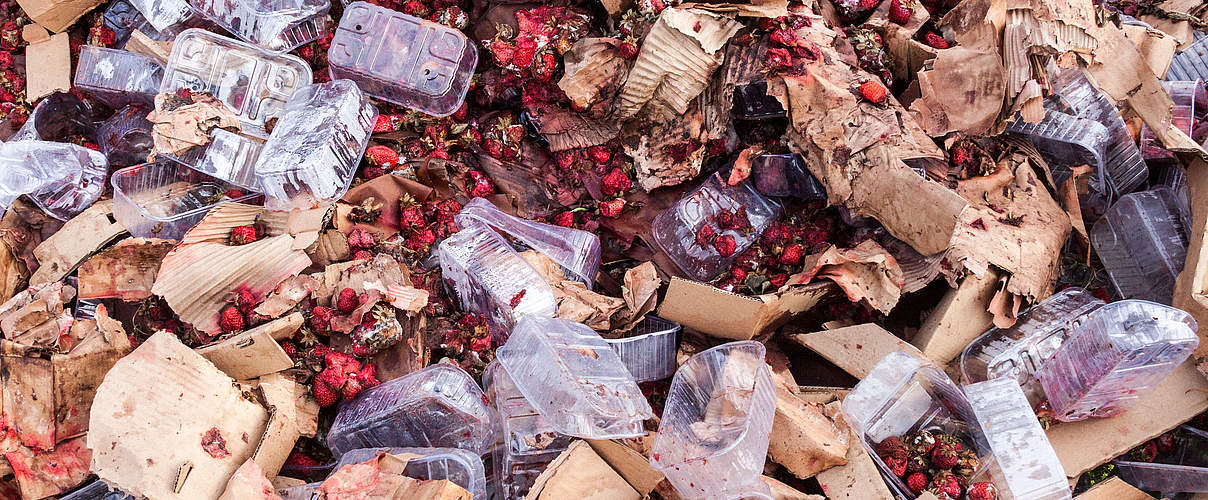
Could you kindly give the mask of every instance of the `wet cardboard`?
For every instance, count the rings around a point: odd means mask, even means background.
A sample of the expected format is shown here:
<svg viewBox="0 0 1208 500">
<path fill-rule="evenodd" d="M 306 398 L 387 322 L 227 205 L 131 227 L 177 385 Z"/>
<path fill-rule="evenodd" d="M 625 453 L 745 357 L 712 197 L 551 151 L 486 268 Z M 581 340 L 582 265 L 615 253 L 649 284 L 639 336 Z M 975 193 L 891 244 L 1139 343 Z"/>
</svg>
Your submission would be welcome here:
<svg viewBox="0 0 1208 500">
<path fill-rule="evenodd" d="M 658 309 L 658 316 L 715 337 L 736 340 L 748 340 L 773 329 L 789 321 L 793 315 L 809 310 L 829 294 L 834 293 L 833 284 L 828 282 L 817 283 L 791 288 L 782 292 L 751 297 L 730 293 L 704 283 L 673 277 L 663 300 Z"/>
<path fill-rule="evenodd" d="M 642 497 L 622 476 L 598 455 L 586 441 L 576 440 L 537 477 L 525 500 L 562 500 L 566 499 L 599 500 L 638 500 Z"/>
<path fill-rule="evenodd" d="M 1075 500 L 1152 500 L 1153 497 L 1134 487 L 1118 477 L 1112 477 L 1092 487 L 1085 492 L 1075 497 Z"/>
<path fill-rule="evenodd" d="M 297 312 L 266 323 L 214 344 L 197 349 L 200 354 L 229 376 L 237 380 L 246 380 L 287 369 L 293 366 L 293 361 L 278 344 L 277 340 L 291 337 L 304 323 L 303 314 Z"/>
<path fill-rule="evenodd" d="M 69 274 L 88 256 L 126 231 L 125 227 L 113 218 L 113 200 L 106 200 L 97 202 L 80 214 L 66 222 L 60 230 L 33 249 L 40 266 L 29 279 L 31 285 L 57 281 Z"/>
<path fill-rule="evenodd" d="M 173 240 L 133 238 L 123 240 L 83 262 L 78 269 L 79 297 L 85 299 L 120 298 L 125 301 L 136 301 L 148 298 L 162 259 L 175 244 Z"/>
</svg>

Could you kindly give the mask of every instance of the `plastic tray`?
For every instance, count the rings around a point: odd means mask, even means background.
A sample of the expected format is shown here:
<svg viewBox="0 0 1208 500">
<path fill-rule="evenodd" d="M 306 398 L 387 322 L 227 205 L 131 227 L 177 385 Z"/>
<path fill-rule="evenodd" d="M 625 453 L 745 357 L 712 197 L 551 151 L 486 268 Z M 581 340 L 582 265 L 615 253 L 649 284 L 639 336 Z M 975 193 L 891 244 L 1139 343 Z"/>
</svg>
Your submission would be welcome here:
<svg viewBox="0 0 1208 500">
<path fill-rule="evenodd" d="M 987 448 L 997 464 L 991 475 L 1002 474 L 994 481 L 1000 488 L 1000 499 L 1063 500 L 1073 498 L 1063 467 L 1024 393 L 1013 379 L 1003 377 L 963 386 L 963 389 L 987 443 Z"/>
<path fill-rule="evenodd" d="M 672 376 L 675 373 L 681 326 L 677 323 L 654 316 L 646 316 L 626 337 L 615 339 L 605 339 L 621 359 L 636 382 L 661 380 Z"/>
<path fill-rule="evenodd" d="M 255 164 L 264 146 L 263 142 L 256 138 L 235 133 L 219 128 L 214 128 L 210 133 L 211 142 L 205 146 L 193 147 L 179 154 L 164 154 L 162 155 L 185 166 L 240 187 L 254 191 L 261 190 L 255 172 Z"/>
<path fill-rule="evenodd" d="M 540 473 L 570 445 L 572 438 L 556 431 L 526 399 L 504 367 L 496 359 L 487 366 L 483 379 L 488 399 L 493 402 L 498 413 L 501 426 L 500 440 L 492 450 L 492 480 L 505 500 L 516 500 L 524 498 Z"/>
<path fill-rule="evenodd" d="M 8 208 L 16 197 L 26 194 L 47 214 L 60 220 L 67 220 L 88 208 L 103 192 L 108 166 L 105 156 L 98 151 L 73 144 L 32 140 L 3 143 L 0 147 L 0 205 Z"/>
<path fill-rule="evenodd" d="M 192 12 L 186 0 L 128 0 L 134 7 L 139 10 L 148 23 L 158 31 L 162 31 L 174 25 L 182 23 L 190 19 Z"/>
<path fill-rule="evenodd" d="M 328 53 L 329 67 L 332 79 L 346 78 L 355 81 L 366 93 L 401 106 L 412 108 L 433 116 L 446 116 L 456 111 L 464 100 L 478 59 L 476 48 L 461 31 L 365 2 L 356 2 L 346 6 Z"/>
<path fill-rule="evenodd" d="M 1196 41 L 1184 49 L 1175 54 L 1172 60 L 1170 68 L 1167 73 L 1166 80 L 1171 81 L 1204 80 L 1208 80 L 1208 36 L 1197 36 Z"/>
<path fill-rule="evenodd" d="M 152 124 L 145 118 L 150 108 L 139 106 L 127 106 L 116 112 L 113 117 L 103 123 L 97 131 L 97 143 L 108 160 L 110 166 L 122 168 L 145 162 L 147 157 L 153 150 Z"/>
<path fill-rule="evenodd" d="M 456 218 L 458 225 L 464 227 L 476 220 L 519 240 L 529 247 L 550 258 L 561 266 L 569 278 L 584 282 L 588 287 L 592 287 L 600 264 L 601 254 L 599 237 L 593 233 L 576 229 L 535 222 L 506 214 L 484 198 L 474 198 L 464 206 Z"/>
<path fill-rule="evenodd" d="M 479 456 L 465 450 L 452 448 L 368 448 L 356 449 L 345 452 L 333 469 L 333 473 L 345 465 L 362 463 L 372 459 L 383 453 L 394 455 L 405 454 L 414 454 L 422 456 L 410 459 L 403 473 L 408 477 L 423 480 L 437 480 L 446 479 L 468 490 L 477 498 L 485 498 L 486 489 L 485 478 L 485 471 L 482 460 Z"/>
<path fill-rule="evenodd" d="M 824 186 L 808 171 L 803 157 L 799 154 L 764 154 L 751 159 L 751 167 L 750 178 L 759 192 L 768 196 L 783 196 L 794 197 L 809 200 L 825 200 L 827 196 Z"/>
<path fill-rule="evenodd" d="M 1208 492 L 1208 432 L 1182 425 L 1175 433 L 1175 449 L 1170 453 L 1160 453 L 1154 462 L 1140 462 L 1117 459 L 1114 463 L 1122 479 L 1142 490 L 1169 493 L 1183 492 L 1202 493 Z"/>
<path fill-rule="evenodd" d="M 138 165 L 117 171 L 110 177 L 114 192 L 114 216 L 133 236 L 147 238 L 180 239 L 190 228 L 198 223 L 212 207 L 227 201 L 247 202 L 258 195 L 248 194 L 232 199 L 225 199 L 224 193 L 234 187 L 193 170 L 181 168 L 168 161 Z"/>
<path fill-rule="evenodd" d="M 1188 238 L 1176 195 L 1167 188 L 1160 188 L 1126 195 L 1112 205 L 1090 231 L 1090 240 L 1116 291 L 1121 297 L 1142 299 L 1167 304 L 1171 303 L 1175 280 L 1184 266 L 1188 243 Z"/>
<path fill-rule="evenodd" d="M 164 68 L 158 61 L 150 57 L 130 52 L 87 45 L 80 47 L 79 58 L 75 68 L 74 86 L 111 107 L 117 109 L 129 104 L 142 104 L 151 107 L 163 78 Z"/>
<path fill-rule="evenodd" d="M 247 43 L 216 35 L 201 29 L 191 28 L 183 32 L 176 38 L 160 90 L 162 92 L 173 92 L 181 88 L 210 93 L 223 102 L 241 118 L 242 133 L 265 138 L 265 122 L 281 115 L 286 103 L 295 91 L 312 83 L 313 77 L 309 65 L 298 57 L 285 54 L 276 54 Z"/>
<path fill-rule="evenodd" d="M 188 0 L 188 4 L 195 11 L 242 40 L 275 52 L 286 52 L 318 38 L 327 30 L 327 13 L 330 8 L 330 0 Z"/>
</svg>

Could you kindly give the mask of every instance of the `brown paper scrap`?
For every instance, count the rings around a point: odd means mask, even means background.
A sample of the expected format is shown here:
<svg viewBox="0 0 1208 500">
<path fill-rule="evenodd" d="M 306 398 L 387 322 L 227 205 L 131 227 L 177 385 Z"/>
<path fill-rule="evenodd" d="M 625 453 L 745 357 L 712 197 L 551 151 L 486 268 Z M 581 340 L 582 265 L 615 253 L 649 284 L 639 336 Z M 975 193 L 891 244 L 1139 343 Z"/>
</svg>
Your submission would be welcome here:
<svg viewBox="0 0 1208 500">
<path fill-rule="evenodd" d="M 1134 487 L 1118 477 L 1110 477 L 1110 478 L 1092 487 L 1083 493 L 1075 497 L 1075 500 L 1151 500 L 1153 497 Z"/>
<path fill-rule="evenodd" d="M 992 271 L 981 277 L 971 274 L 965 277 L 957 287 L 948 291 L 926 319 L 911 341 L 927 357 L 934 360 L 940 365 L 944 365 L 957 358 L 967 345 L 983 333 L 993 325 L 993 317 L 986 309 L 998 286 L 997 273 Z"/>
<path fill-rule="evenodd" d="M 72 89 L 70 47 L 68 33 L 58 33 L 50 37 L 45 28 L 35 24 L 25 26 L 22 36 L 29 43 L 26 48 L 25 57 L 30 63 L 26 65 L 26 101 L 32 104 L 42 97 L 58 92 L 68 92 Z"/>
<path fill-rule="evenodd" d="M 84 299 L 119 298 L 125 301 L 136 301 L 148 298 L 162 259 L 175 244 L 172 240 L 133 238 L 124 240 L 97 254 L 81 264 L 78 270 L 79 284 L 79 297 Z"/>
<path fill-rule="evenodd" d="M 58 281 L 73 271 L 88 256 L 127 230 L 113 218 L 113 200 L 97 201 L 83 212 L 66 222 L 60 230 L 36 247 L 33 254 L 41 265 L 30 278 L 31 285 Z"/>
<path fill-rule="evenodd" d="M 124 50 L 149 56 L 158 60 L 161 64 L 166 66 L 170 57 L 173 45 L 173 40 L 161 41 L 156 41 L 152 39 L 140 30 L 137 29 L 132 31 L 125 45 Z"/>
<path fill-rule="evenodd" d="M 807 256 L 803 263 L 803 271 L 790 277 L 785 286 L 808 283 L 816 278 L 829 279 L 838 284 L 852 302 L 864 302 L 886 314 L 895 306 L 901 294 L 901 290 L 904 283 L 904 274 L 894 258 L 873 240 L 865 240 L 852 249 L 840 249 L 832 245 L 826 250 L 820 253 Z"/>
<path fill-rule="evenodd" d="M 617 48 L 620 42 L 616 39 L 609 37 L 593 37 L 579 40 L 572 46 L 571 50 L 563 55 L 565 72 L 558 84 L 573 104 L 580 109 L 587 109 L 600 102 L 610 99 L 618 90 L 628 72 L 626 61 L 621 57 Z"/>
<path fill-rule="evenodd" d="M 782 465 L 798 478 L 805 479 L 831 467 L 846 464 L 849 439 L 847 430 L 828 418 L 820 405 L 807 403 L 785 388 L 778 387 L 776 409 L 768 452 L 771 460 Z"/>
<path fill-rule="evenodd" d="M 803 286 L 794 286 L 774 293 L 753 297 L 737 295 L 706 284 L 680 278 L 672 278 L 663 301 L 658 308 L 658 316 L 714 337 L 735 340 L 749 340 L 784 324 L 795 315 L 809 310 L 835 291 L 834 284 L 827 282 L 815 283 Z"/>
<path fill-rule="evenodd" d="M 955 131 L 976 135 L 986 134 L 993 130 L 1002 108 L 1005 92 L 1003 80 L 1004 71 L 999 54 L 994 46 L 988 50 L 978 50 L 960 46 L 947 50 L 940 51 L 931 69 L 919 72 L 918 81 L 922 97 L 911 103 L 910 109 L 926 132 L 934 137 Z"/>
<path fill-rule="evenodd" d="M 152 123 L 155 151 L 160 153 L 175 154 L 196 146 L 207 145 L 211 140 L 210 131 L 215 128 L 231 129 L 237 132 L 240 128 L 239 117 L 222 102 L 209 94 L 194 94 L 192 103 L 169 110 L 165 108 L 166 101 L 176 96 L 170 92 L 156 95 L 155 102 L 155 109 L 145 117 Z"/>
</svg>

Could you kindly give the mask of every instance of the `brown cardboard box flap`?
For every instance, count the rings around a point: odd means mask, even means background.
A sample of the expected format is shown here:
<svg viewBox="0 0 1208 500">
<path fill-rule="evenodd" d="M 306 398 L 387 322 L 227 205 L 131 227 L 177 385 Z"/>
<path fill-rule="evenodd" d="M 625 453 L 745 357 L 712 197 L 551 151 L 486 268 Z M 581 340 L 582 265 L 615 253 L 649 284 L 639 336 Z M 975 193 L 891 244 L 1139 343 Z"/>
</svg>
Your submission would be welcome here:
<svg viewBox="0 0 1208 500">
<path fill-rule="evenodd" d="M 260 466 L 268 477 L 275 477 L 284 464 L 300 435 L 303 428 L 317 424 L 317 410 L 313 415 L 316 422 L 303 421 L 312 417 L 305 407 L 300 407 L 297 403 L 297 394 L 302 388 L 290 378 L 280 373 L 273 373 L 260 378 L 258 388 L 269 411 L 269 419 L 264 432 L 251 458 Z"/>
<path fill-rule="evenodd" d="M 665 478 L 663 473 L 653 468 L 648 458 L 631 447 L 616 440 L 587 440 L 593 450 L 614 469 L 643 497 L 650 494 Z"/>
<path fill-rule="evenodd" d="M 167 332 L 158 332 L 111 368 L 98 390 L 93 403 L 87 442 L 93 453 L 91 470 L 103 480 L 131 494 L 162 499 L 216 498 L 223 491 L 230 475 L 251 455 L 265 429 L 268 413 L 225 374 Z"/>
<path fill-rule="evenodd" d="M 52 31 L 59 32 L 68 28 L 78 19 L 92 9 L 103 2 L 103 0 L 19 0 L 18 3 L 25 12 L 37 23 Z"/>
<path fill-rule="evenodd" d="M 877 362 L 889 353 L 900 351 L 925 361 L 931 362 L 922 352 L 912 345 L 880 327 L 871 323 L 858 325 L 813 333 L 790 335 L 791 339 L 814 351 L 857 378 L 863 379 Z"/>
<path fill-rule="evenodd" d="M 78 268 L 79 286 L 79 297 L 84 299 L 119 298 L 125 301 L 137 301 L 150 297 L 152 287 L 162 259 L 175 244 L 173 240 L 134 238 L 130 238 L 121 241 L 109 248 L 98 253 L 82 263 Z"/>
<path fill-rule="evenodd" d="M 31 285 L 58 281 L 73 271 L 88 256 L 127 230 L 113 218 L 113 200 L 106 200 L 97 202 L 80 214 L 66 222 L 61 229 L 36 247 L 33 253 L 41 265 L 29 280 Z"/>
<path fill-rule="evenodd" d="M 1208 241 L 1208 163 L 1195 157 L 1186 169 L 1193 217 L 1192 225 L 1188 232 L 1190 239 L 1184 267 L 1176 281 L 1172 305 L 1189 313 L 1194 317 L 1199 325 L 1208 325 L 1208 245 L 1204 244 Z M 1208 359 L 1208 328 L 1201 327 L 1198 332 L 1200 342 L 1195 352 L 1195 357 L 1200 360 Z"/>
<path fill-rule="evenodd" d="M 596 453 L 588 443 L 582 440 L 576 440 L 537 477 L 525 500 L 560 500 L 571 499 L 594 500 L 637 500 L 642 497 L 625 479 Z"/>
<path fill-rule="evenodd" d="M 37 64 L 26 64 L 26 101 L 32 104 L 42 97 L 58 92 L 66 92 L 72 89 L 70 45 L 68 33 L 60 33 L 44 38 L 46 30 L 37 25 L 27 25 L 23 36 L 29 42 L 25 51 L 26 61 L 36 61 Z"/>
<path fill-rule="evenodd" d="M 154 58 L 162 64 L 166 66 L 172 50 L 173 40 L 161 41 L 156 41 L 152 39 L 140 30 L 136 30 L 132 31 L 124 49 L 128 51 L 148 56 Z"/>
<path fill-rule="evenodd" d="M 807 403 L 788 390 L 778 387 L 776 409 L 768 452 L 770 459 L 782 465 L 798 478 L 805 479 L 833 466 L 847 464 L 847 449 L 849 445 L 849 433 L 845 426 L 841 426 L 829 418 L 818 403 Z"/>
<path fill-rule="evenodd" d="M 754 297 L 743 296 L 721 290 L 710 285 L 680 278 L 673 277 L 663 300 L 658 309 L 658 316 L 715 337 L 737 340 L 748 340 L 785 323 L 794 315 L 808 310 L 834 290 L 834 285 L 830 281 L 792 287 L 780 292 Z"/>
<path fill-rule="evenodd" d="M 831 468 L 818 473 L 816 477 L 828 500 L 894 500 L 877 467 L 856 434 L 852 431 L 846 457 L 847 464 Z"/>
<path fill-rule="evenodd" d="M 1075 500 L 1152 500 L 1153 497 L 1134 487 L 1118 477 L 1112 477 L 1092 487 L 1083 493 L 1075 497 Z"/>
<path fill-rule="evenodd" d="M 925 355 L 939 364 L 944 365 L 956 359 L 968 344 L 988 329 L 993 326 L 993 316 L 986 310 L 997 288 L 998 274 L 992 270 L 981 277 L 971 274 L 967 275 L 957 288 L 949 290 L 930 314 L 911 341 Z"/>
<path fill-rule="evenodd" d="M 304 321 L 303 314 L 297 312 L 253 328 L 218 343 L 198 348 L 197 352 L 203 356 L 226 374 L 237 380 L 246 380 L 287 369 L 293 366 L 293 361 L 275 340 L 288 338 L 301 327 Z"/>
<path fill-rule="evenodd" d="M 826 497 L 819 495 L 806 494 L 790 486 L 771 477 L 765 475 L 759 478 L 771 488 L 772 496 L 773 500 L 826 500 Z"/>
</svg>

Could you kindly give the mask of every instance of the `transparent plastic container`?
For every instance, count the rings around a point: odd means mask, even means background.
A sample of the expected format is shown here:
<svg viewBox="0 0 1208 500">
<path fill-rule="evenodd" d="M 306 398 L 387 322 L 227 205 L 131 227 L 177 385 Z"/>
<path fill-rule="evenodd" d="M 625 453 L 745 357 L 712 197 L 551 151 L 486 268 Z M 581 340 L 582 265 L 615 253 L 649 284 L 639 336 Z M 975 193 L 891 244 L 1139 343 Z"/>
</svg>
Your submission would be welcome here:
<svg viewBox="0 0 1208 500">
<path fill-rule="evenodd" d="M 443 278 L 458 298 L 463 310 L 476 312 L 486 317 L 496 345 L 504 343 L 517 320 L 529 314 L 552 317 L 557 313 L 557 300 L 545 279 L 516 252 L 499 233 L 484 224 L 472 222 L 442 241 L 437 249 Z"/>
<path fill-rule="evenodd" d="M 515 500 L 524 498 L 540 473 L 571 444 L 572 438 L 555 430 L 523 395 L 505 368 L 496 360 L 487 366 L 483 379 L 488 399 L 492 401 L 498 413 L 501 431 L 498 437 L 500 441 L 492 450 L 492 483 L 498 488 L 503 500 Z"/>
<path fill-rule="evenodd" d="M 1194 43 L 1174 55 L 1170 68 L 1167 73 L 1166 80 L 1171 81 L 1204 80 L 1208 80 L 1208 37 L 1199 36 Z"/>
<path fill-rule="evenodd" d="M 193 169 L 236 186 L 254 191 L 260 191 L 259 181 L 255 172 L 256 163 L 264 146 L 264 142 L 256 138 L 230 132 L 220 128 L 213 128 L 210 133 L 210 144 L 191 148 L 178 154 L 162 154 L 167 158 Z"/>
<path fill-rule="evenodd" d="M 378 98 L 434 116 L 447 116 L 458 109 L 467 94 L 478 57 L 475 45 L 461 31 L 365 2 L 355 2 L 346 7 L 327 54 L 332 79 L 346 78 L 355 81 L 366 93 Z"/>
<path fill-rule="evenodd" d="M 1003 377 L 964 386 L 964 392 L 996 463 L 996 467 L 1002 474 L 1001 481 L 997 481 L 1000 499 L 1039 500 L 1063 500 L 1073 498 L 1064 469 L 1027 398 L 1014 379 Z"/>
<path fill-rule="evenodd" d="M 1175 447 L 1169 452 L 1160 451 L 1154 462 L 1141 462 L 1125 460 L 1114 461 L 1120 477 L 1130 484 L 1142 490 L 1169 493 L 1203 493 L 1208 492 L 1208 432 L 1182 425 L 1174 434 Z"/>
<path fill-rule="evenodd" d="M 318 38 L 326 31 L 327 12 L 330 8 L 330 0 L 187 0 L 194 11 L 208 19 L 240 39 L 274 52 L 286 52 Z"/>
<path fill-rule="evenodd" d="M 111 182 L 114 192 L 114 216 L 135 237 L 150 238 L 179 239 L 191 228 L 199 222 L 211 208 L 227 201 L 247 202 L 258 195 L 248 194 L 231 199 L 224 195 L 232 186 L 198 172 L 180 167 L 170 162 L 158 162 L 139 165 L 119 170 L 112 175 Z"/>
<path fill-rule="evenodd" d="M 99 480 L 97 480 L 67 495 L 60 497 L 60 500 L 134 500 L 134 497 L 118 490 L 111 490 L 107 484 Z"/>
<path fill-rule="evenodd" d="M 734 118 L 740 119 L 756 120 L 785 117 L 787 114 L 781 103 L 774 97 L 767 95 L 768 83 L 762 81 L 734 87 L 733 102 L 731 114 Z"/>
<path fill-rule="evenodd" d="M 657 435 L 654 440 L 650 460 L 653 467 L 664 473 L 680 495 L 687 499 L 772 498 L 769 487 L 760 479 L 764 466 L 776 404 L 775 391 L 769 370 L 764 360 L 765 350 L 761 342 L 741 341 L 720 345 L 694 355 L 683 364 L 675 375 L 668 393 Z"/>
<path fill-rule="evenodd" d="M 468 490 L 477 498 L 485 498 L 486 490 L 485 470 L 481 457 L 465 450 L 453 448 L 426 448 L 422 447 L 394 448 L 384 448 L 364 448 L 351 450 L 343 454 L 333 469 L 333 473 L 346 465 L 362 463 L 372 459 L 383 453 L 394 455 L 405 454 L 414 454 L 422 456 L 410 460 L 404 470 L 404 476 L 422 480 L 448 480 Z"/>
<path fill-rule="evenodd" d="M 512 377 L 520 391 L 545 419 L 560 433 L 591 439 L 609 439 L 644 435 L 643 421 L 653 417 L 652 409 L 620 358 L 597 332 L 583 324 L 568 320 L 527 314 L 519 320 L 507 343 L 496 351 L 497 359 Z"/>
<path fill-rule="evenodd" d="M 530 248 L 548 257 L 562 267 L 567 277 L 584 282 L 589 288 L 593 286 L 595 277 L 599 267 L 601 258 L 600 242 L 598 236 L 593 233 L 577 229 L 535 222 L 526 219 L 505 214 L 484 198 L 474 198 L 464 206 L 456 218 L 458 225 L 464 227 L 476 220 L 522 242 Z"/>
<path fill-rule="evenodd" d="M 880 360 L 843 401 L 842 406 L 847 422 L 858 435 L 889 485 L 901 497 L 912 499 L 916 497 L 875 452 L 876 445 L 887 438 L 924 430 L 954 435 L 963 442 L 963 446 L 972 446 L 979 456 L 979 469 L 970 477 L 973 482 L 991 480 L 1002 490 L 1002 470 L 996 470 L 996 462 L 971 406 L 960 389 L 940 369 L 901 352 L 892 352 Z"/>
<path fill-rule="evenodd" d="M 623 338 L 605 340 L 619 356 L 636 382 L 643 382 L 661 380 L 672 376 L 675 372 L 681 326 L 677 323 L 651 315 L 646 317 Z"/>
<path fill-rule="evenodd" d="M 150 108 L 131 105 L 122 108 L 100 126 L 97 132 L 97 143 L 111 166 L 122 168 L 145 162 L 154 148 L 152 130 L 152 125 L 146 118 Z"/>
<path fill-rule="evenodd" d="M 266 196 L 266 206 L 271 210 L 305 210 L 333 204 L 348 190 L 372 132 L 379 112 L 349 79 L 301 87 L 286 105 L 278 122 L 257 160 L 254 170 L 261 190 Z"/>
<path fill-rule="evenodd" d="M 354 400 L 341 405 L 327 437 L 327 442 L 333 454 L 341 455 L 353 449 L 380 447 L 442 447 L 459 448 L 481 455 L 489 451 L 494 441 L 495 415 L 486 402 L 483 392 L 464 370 L 446 363 L 439 363 L 363 391 Z"/>
<path fill-rule="evenodd" d="M 155 95 L 158 93 L 164 72 L 163 66 L 153 58 L 136 53 L 88 45 L 80 47 L 79 58 L 75 69 L 74 86 L 116 110 L 128 104 L 141 104 L 153 108 Z"/>
<path fill-rule="evenodd" d="M 1107 203 L 1114 195 L 1115 190 L 1111 187 L 1105 164 L 1107 151 L 1113 138 L 1107 128 L 1100 123 L 1068 114 L 1046 109 L 1045 119 L 1037 124 L 1030 124 L 1021 119 L 1007 125 L 1006 131 L 1029 136 L 1030 140 L 1053 170 L 1054 176 L 1061 179 L 1068 178 L 1072 166 L 1087 165 L 1096 169 L 1090 180 L 1090 189 Z"/>
<path fill-rule="evenodd" d="M 127 0 L 141 13 L 148 23 L 158 31 L 162 31 L 172 26 L 188 21 L 193 15 L 187 0 Z"/>
<path fill-rule="evenodd" d="M 1112 205 L 1090 231 L 1090 240 L 1118 295 L 1125 298 L 1136 298 L 1167 304 L 1171 303 L 1175 279 L 1183 268 L 1189 241 L 1175 194 L 1167 188 L 1160 188 L 1126 195 Z"/>
<path fill-rule="evenodd" d="M 1041 364 L 1051 357 L 1069 337 L 1074 329 L 1081 321 L 1082 315 L 1106 304 L 1081 288 L 1070 288 L 1057 293 L 1041 301 L 1019 315 L 1015 324 L 1007 328 L 992 328 L 969 344 L 961 354 L 960 363 L 964 383 L 969 384 L 1002 377 L 1014 380 L 1023 390 L 1033 405 L 1039 404 L 1044 398 L 1042 389 L 1034 377 Z"/>
<path fill-rule="evenodd" d="M 653 236 L 656 244 L 685 275 L 697 281 L 710 282 L 730 266 L 736 258 L 758 239 L 763 230 L 780 215 L 781 207 L 774 201 L 760 194 L 746 181 L 730 187 L 716 172 L 694 191 L 657 216 L 652 223 Z M 699 242 L 702 231 L 711 231 L 718 238 L 734 238 L 735 250 L 728 256 L 721 255 L 713 244 Z M 719 214 L 745 213 L 748 223 L 732 222 L 727 229 L 718 222 Z"/>
<path fill-rule="evenodd" d="M 73 135 L 93 136 L 101 123 L 109 116 L 109 112 L 84 102 L 72 94 L 57 92 L 41 100 L 23 126 L 8 138 L 8 142 L 27 140 L 40 140 L 56 142 L 69 142 Z"/>
<path fill-rule="evenodd" d="M 266 138 L 265 124 L 268 120 L 281 116 L 284 107 L 295 91 L 312 83 L 312 73 L 308 64 L 298 57 L 286 54 L 276 54 L 247 43 L 220 36 L 201 29 L 191 28 L 183 32 L 176 38 L 160 90 L 162 92 L 173 92 L 181 88 L 210 93 L 223 102 L 240 117 L 242 133 Z"/>
<path fill-rule="evenodd" d="M 47 214 L 60 220 L 67 220 L 83 211 L 99 198 L 104 190 L 105 179 L 108 174 L 108 164 L 104 155 L 98 151 L 72 144 L 34 140 L 25 140 L 0 144 L 0 206 L 8 208 L 17 197 L 26 194 Z"/>
<path fill-rule="evenodd" d="M 1190 81 L 1166 81 L 1162 83 L 1174 103 L 1172 111 L 1172 124 L 1190 136 L 1194 132 L 1197 101 L 1201 109 L 1208 101 L 1208 92 L 1200 79 Z M 1143 125 L 1140 137 L 1140 149 L 1144 160 L 1177 160 L 1172 153 L 1163 148 L 1147 125 Z"/>
<path fill-rule="evenodd" d="M 750 178 L 759 192 L 768 196 L 781 196 L 794 197 L 809 200 L 825 200 L 827 196 L 824 187 L 807 169 L 804 158 L 799 154 L 764 154 L 751 159 L 751 169 Z"/>
<path fill-rule="evenodd" d="M 1039 368 L 1037 375 L 1056 418 L 1063 421 L 1076 421 L 1094 417 L 1110 417 L 1122 412 L 1146 394 L 1185 361 L 1199 344 L 1196 321 L 1184 311 L 1156 303 L 1138 300 L 1125 300 L 1108 304 L 1085 315 L 1070 337 L 1053 356 Z"/>
<path fill-rule="evenodd" d="M 104 26 L 114 31 L 115 37 L 115 47 L 120 49 L 124 48 L 134 30 L 140 31 L 151 39 L 158 41 L 172 40 L 181 31 L 188 27 L 181 25 L 175 25 L 160 31 L 150 24 L 140 11 L 127 0 L 113 0 L 102 15 Z"/>
<path fill-rule="evenodd" d="M 1045 101 L 1046 109 L 1060 110 L 1102 124 L 1107 130 L 1110 139 L 1105 148 L 1103 165 L 1113 194 L 1117 196 L 1131 192 L 1146 180 L 1148 171 L 1132 135 L 1113 101 L 1091 83 L 1079 70 L 1068 69 L 1059 71 L 1052 79 L 1055 97 Z"/>
</svg>

